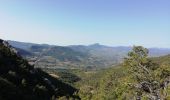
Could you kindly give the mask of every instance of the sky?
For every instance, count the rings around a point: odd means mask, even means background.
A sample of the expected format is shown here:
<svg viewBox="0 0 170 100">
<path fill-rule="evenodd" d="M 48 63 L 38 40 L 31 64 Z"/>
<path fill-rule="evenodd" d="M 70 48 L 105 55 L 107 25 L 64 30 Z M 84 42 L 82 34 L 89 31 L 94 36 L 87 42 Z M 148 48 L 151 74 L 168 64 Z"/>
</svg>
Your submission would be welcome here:
<svg viewBox="0 0 170 100">
<path fill-rule="evenodd" d="M 87 45 L 95 43 L 99 43 L 104 45 L 115 46 L 124 46 L 141 45 L 147 47 L 159 47 L 170 48 L 170 0 L 0 0 L 0 39 L 37 43 L 43 43 L 59 45 L 81 45 L 79 44 Z"/>
</svg>

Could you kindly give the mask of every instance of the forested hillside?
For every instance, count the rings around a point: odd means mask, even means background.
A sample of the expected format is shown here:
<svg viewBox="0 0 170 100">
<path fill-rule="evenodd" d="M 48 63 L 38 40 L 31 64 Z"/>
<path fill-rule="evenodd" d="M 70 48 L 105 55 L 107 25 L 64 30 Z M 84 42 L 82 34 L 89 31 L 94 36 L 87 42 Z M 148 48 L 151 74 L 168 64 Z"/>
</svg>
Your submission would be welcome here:
<svg viewBox="0 0 170 100">
<path fill-rule="evenodd" d="M 169 100 L 170 91 L 170 55 L 158 57 L 148 57 L 148 50 L 145 48 L 138 46 L 140 47 L 134 47 L 133 51 L 129 52 L 128 56 L 127 56 L 122 64 L 116 66 L 112 66 L 112 68 L 104 69 L 96 71 L 72 69 L 70 71 L 69 69 L 61 71 L 57 70 L 46 70 L 47 72 L 55 74 L 60 79 L 66 82 L 67 82 L 75 87 L 79 90 L 77 94 L 82 100 L 160 100 Z M 72 76 L 73 77 L 68 77 L 68 76 Z"/>
<path fill-rule="evenodd" d="M 113 68 L 110 68 L 103 71 L 99 71 L 98 73 L 92 74 L 88 78 L 83 81 L 79 81 L 78 85 L 80 88 L 79 95 L 82 99 L 83 100 L 170 100 L 170 65 L 169 60 L 170 62 L 170 56 L 164 56 L 156 58 L 148 58 L 148 50 L 142 47 L 134 47 L 133 51 L 129 52 L 128 56 L 122 64 Z"/>
<path fill-rule="evenodd" d="M 28 62 L 21 57 L 16 50 L 17 49 L 12 48 L 8 43 L 2 40 L 0 40 L 0 100 L 46 100 L 54 100 L 57 98 L 59 98 L 65 96 L 65 98 L 73 98 L 77 99 L 72 95 L 78 90 L 73 87 L 51 76 L 45 72 L 40 69 L 36 69 L 32 66 L 28 64 Z"/>
</svg>

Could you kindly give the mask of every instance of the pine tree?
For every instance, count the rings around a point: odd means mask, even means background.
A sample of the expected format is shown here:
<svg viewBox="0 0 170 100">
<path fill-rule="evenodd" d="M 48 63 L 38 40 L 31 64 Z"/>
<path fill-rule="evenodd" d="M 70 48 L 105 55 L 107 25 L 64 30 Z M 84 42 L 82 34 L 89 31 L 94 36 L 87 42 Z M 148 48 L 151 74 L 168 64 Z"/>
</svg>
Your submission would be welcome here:
<svg viewBox="0 0 170 100">
<path fill-rule="evenodd" d="M 145 97 L 151 100 L 161 100 L 160 97 L 160 82 L 156 80 L 155 74 L 154 71 L 156 69 L 154 64 L 148 59 L 148 55 L 149 51 L 145 48 L 141 46 L 134 46 L 131 52 L 128 53 L 128 56 L 125 60 L 124 64 L 128 67 L 129 67 L 130 71 L 133 75 L 133 77 L 136 81 L 136 84 L 131 85 L 135 88 L 136 92 L 136 100 L 141 100 L 141 98 Z"/>
</svg>

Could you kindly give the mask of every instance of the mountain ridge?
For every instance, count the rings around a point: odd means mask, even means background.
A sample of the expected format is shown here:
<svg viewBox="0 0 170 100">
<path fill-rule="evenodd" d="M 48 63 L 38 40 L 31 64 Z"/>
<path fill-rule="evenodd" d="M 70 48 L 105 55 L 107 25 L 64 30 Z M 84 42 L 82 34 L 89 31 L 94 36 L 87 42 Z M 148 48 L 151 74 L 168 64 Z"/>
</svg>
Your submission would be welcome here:
<svg viewBox="0 0 170 100">
<path fill-rule="evenodd" d="M 125 48 L 123 47 L 127 48 L 125 47 L 131 48 L 134 46 L 132 45 L 133 46 L 128 46 L 120 45 L 114 46 L 108 45 L 104 45 L 100 43 L 94 43 L 86 45 L 84 44 L 69 45 L 59 45 L 55 44 L 41 43 L 27 42 L 18 41 L 12 40 L 6 40 L 8 43 L 15 47 L 17 47 L 17 44 L 21 44 L 34 45 L 40 45 L 44 46 L 42 45 L 53 46 L 58 46 L 65 47 L 80 46 L 86 46 L 84 47 L 93 46 L 103 46 L 113 48 Z M 169 49 L 170 51 L 170 46 L 169 48 L 167 47 L 147 47 L 150 49 Z"/>
<path fill-rule="evenodd" d="M 36 64 L 34 64 L 38 66 L 36 67 L 49 66 L 55 68 L 80 68 L 106 68 L 109 66 L 115 65 L 120 63 L 123 61 L 124 57 L 126 57 L 128 53 L 132 48 L 133 47 L 127 46 L 118 46 L 114 47 L 102 45 L 98 43 L 97 43 L 90 45 L 78 45 L 62 46 L 43 44 L 38 44 L 21 42 L 13 41 L 8 41 L 10 45 L 11 45 L 16 48 L 22 49 L 34 55 L 29 56 L 31 55 L 25 56 L 30 58 L 34 56 L 40 58 Z M 149 48 L 150 53 L 149 54 L 150 57 L 154 57 L 163 56 L 169 54 L 170 54 L 170 49 L 164 48 Z M 51 63 L 47 63 L 52 61 L 48 59 L 52 59 L 54 61 Z"/>
</svg>

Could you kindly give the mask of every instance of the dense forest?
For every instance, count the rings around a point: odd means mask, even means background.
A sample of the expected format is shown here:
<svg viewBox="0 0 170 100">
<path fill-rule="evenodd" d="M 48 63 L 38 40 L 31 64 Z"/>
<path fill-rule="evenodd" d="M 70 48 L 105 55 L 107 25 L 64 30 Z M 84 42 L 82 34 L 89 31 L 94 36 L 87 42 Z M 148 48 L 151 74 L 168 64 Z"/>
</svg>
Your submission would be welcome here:
<svg viewBox="0 0 170 100">
<path fill-rule="evenodd" d="M 47 67 L 35 68 L 33 64 L 28 63 L 27 58 L 34 55 L 42 50 L 45 50 L 41 56 L 47 56 L 51 55 L 60 60 L 60 64 L 63 61 L 77 62 L 85 64 L 88 64 L 80 61 L 83 59 L 87 59 L 88 55 L 82 55 L 87 53 L 86 50 L 82 51 L 82 47 L 73 47 L 69 48 L 65 47 L 50 47 L 50 51 L 46 51 L 47 44 L 41 47 L 35 46 L 30 46 L 34 52 L 30 52 L 20 48 L 15 48 L 9 45 L 7 41 L 0 40 L 0 100 L 14 100 L 14 96 L 16 100 L 170 100 L 170 55 L 155 57 L 149 56 L 149 50 L 141 46 L 134 46 L 130 51 L 128 48 L 128 53 L 121 62 L 117 64 L 113 64 L 107 67 L 102 68 L 98 69 L 82 68 L 73 67 L 75 68 L 55 68 Z M 79 51 L 74 50 L 79 48 Z M 82 52 L 79 52 L 80 48 Z M 49 62 L 51 60 L 49 56 Z"/>
</svg>

